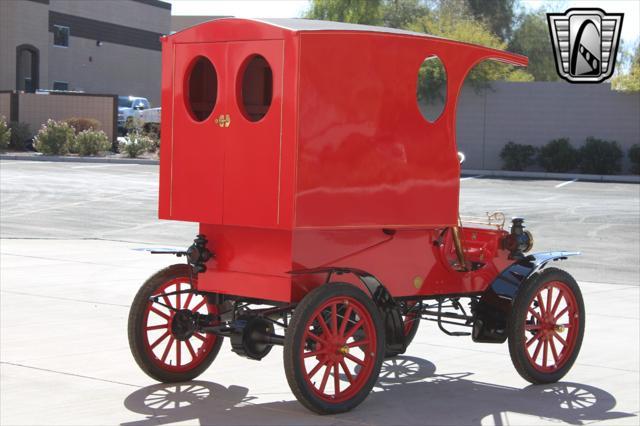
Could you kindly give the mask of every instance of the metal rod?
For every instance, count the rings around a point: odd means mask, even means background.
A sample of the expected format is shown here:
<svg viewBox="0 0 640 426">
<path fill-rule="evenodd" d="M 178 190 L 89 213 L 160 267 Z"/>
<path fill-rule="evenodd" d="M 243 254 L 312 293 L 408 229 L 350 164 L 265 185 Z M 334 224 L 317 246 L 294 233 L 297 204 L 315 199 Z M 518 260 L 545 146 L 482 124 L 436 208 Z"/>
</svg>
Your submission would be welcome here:
<svg viewBox="0 0 640 426">
<path fill-rule="evenodd" d="M 462 269 L 462 271 L 467 271 L 464 253 L 460 236 L 460 228 L 457 226 L 452 226 L 452 235 L 455 249 L 458 260 L 459 265 Z"/>
</svg>

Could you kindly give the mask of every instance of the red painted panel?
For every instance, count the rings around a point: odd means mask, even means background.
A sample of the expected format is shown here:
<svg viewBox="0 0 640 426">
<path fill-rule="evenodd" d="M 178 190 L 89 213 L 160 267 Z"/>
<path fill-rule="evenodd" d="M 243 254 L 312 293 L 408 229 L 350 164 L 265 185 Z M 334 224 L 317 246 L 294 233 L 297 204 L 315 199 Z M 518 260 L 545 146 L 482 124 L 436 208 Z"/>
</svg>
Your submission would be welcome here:
<svg viewBox="0 0 640 426">
<path fill-rule="evenodd" d="M 226 147 L 224 169 L 224 205 L 223 224 L 263 227 L 275 227 L 279 221 L 279 210 L 282 133 L 282 99 L 284 75 L 283 59 L 284 55 L 284 40 L 271 40 L 267 41 L 235 42 L 229 43 L 226 74 L 226 82 L 229 88 L 234 88 L 227 92 L 228 100 L 225 113 L 231 116 L 231 125 L 225 129 Z M 272 76 L 272 89 L 271 104 L 265 109 L 267 114 L 257 121 L 251 121 L 243 105 L 242 85 L 244 73 L 250 61 L 256 55 L 260 55 L 268 62 Z"/>
<path fill-rule="evenodd" d="M 219 127 L 215 122 L 215 118 L 226 111 L 226 94 L 228 89 L 224 83 L 225 67 L 226 43 L 199 43 L 197 44 L 176 44 L 173 77 L 172 121 L 171 136 L 170 179 L 171 183 L 169 217 L 173 219 L 217 223 L 222 223 L 224 149 L 227 136 L 224 128 Z M 211 114 L 203 121 L 196 121 L 188 109 L 188 98 L 186 92 L 188 88 L 188 78 L 196 59 L 201 56 L 211 61 L 216 70 L 218 78 L 217 102 Z"/>
</svg>

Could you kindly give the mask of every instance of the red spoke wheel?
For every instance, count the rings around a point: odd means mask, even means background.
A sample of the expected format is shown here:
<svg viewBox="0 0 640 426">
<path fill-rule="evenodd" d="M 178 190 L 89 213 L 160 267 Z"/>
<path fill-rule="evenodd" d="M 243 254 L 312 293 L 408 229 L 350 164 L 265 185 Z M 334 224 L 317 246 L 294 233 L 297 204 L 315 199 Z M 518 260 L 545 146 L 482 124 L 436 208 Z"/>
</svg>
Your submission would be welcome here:
<svg viewBox="0 0 640 426">
<path fill-rule="evenodd" d="M 193 293 L 175 293 L 190 289 L 190 266 L 183 264 L 177 264 L 161 270 L 146 281 L 137 293 L 130 311 L 128 326 L 129 344 L 133 355 L 140 368 L 151 377 L 162 382 L 178 382 L 191 380 L 201 374 L 213 361 L 219 352 L 223 337 L 197 332 L 195 320 L 196 314 L 204 315 L 217 313 L 216 305 L 208 303 L 205 296 Z M 158 302 L 150 300 L 154 297 Z"/>
<path fill-rule="evenodd" d="M 285 373 L 289 384 L 296 398 L 309 409 L 322 414 L 345 412 L 360 404 L 370 392 L 378 377 L 384 354 L 384 341 L 383 326 L 378 309 L 370 298 L 363 291 L 349 284 L 331 283 L 319 287 L 308 294 L 295 309 L 285 337 L 284 354 Z"/>
<path fill-rule="evenodd" d="M 554 268 L 547 268 L 523 284 L 514 302 L 511 322 L 509 326 L 509 347 L 511 358 L 518 373 L 525 379 L 533 383 L 551 383 L 560 380 L 570 369 L 578 355 L 584 334 L 585 320 L 584 304 L 580 290 L 576 282 L 567 272 Z"/>
</svg>

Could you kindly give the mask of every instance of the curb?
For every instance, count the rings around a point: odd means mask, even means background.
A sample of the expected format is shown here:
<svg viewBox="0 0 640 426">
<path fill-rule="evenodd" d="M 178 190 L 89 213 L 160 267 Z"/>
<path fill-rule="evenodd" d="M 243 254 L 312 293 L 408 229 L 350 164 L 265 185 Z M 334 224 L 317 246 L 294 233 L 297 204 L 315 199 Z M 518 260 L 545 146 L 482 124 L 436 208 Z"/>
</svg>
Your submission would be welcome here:
<svg viewBox="0 0 640 426">
<path fill-rule="evenodd" d="M 62 162 L 77 163 L 100 163 L 123 164 L 155 165 L 159 165 L 159 160 L 137 158 L 139 159 L 113 158 L 87 157 L 46 156 L 44 155 L 20 155 L 0 154 L 0 160 L 34 161 Z"/>
<path fill-rule="evenodd" d="M 573 180 L 597 182 L 632 183 L 640 183 L 640 176 L 634 175 L 600 175 L 572 173 L 559 173 L 537 172 L 519 171 L 487 170 L 463 169 L 461 172 L 462 176 L 502 177 L 505 178 L 529 178 L 538 179 L 561 180 Z"/>
</svg>

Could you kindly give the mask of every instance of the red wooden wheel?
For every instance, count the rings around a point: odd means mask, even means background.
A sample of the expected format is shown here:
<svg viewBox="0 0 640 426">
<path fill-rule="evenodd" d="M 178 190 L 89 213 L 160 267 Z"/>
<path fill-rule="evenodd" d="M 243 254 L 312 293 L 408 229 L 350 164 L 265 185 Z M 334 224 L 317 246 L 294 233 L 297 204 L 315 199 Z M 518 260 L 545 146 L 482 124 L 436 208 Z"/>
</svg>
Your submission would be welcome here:
<svg viewBox="0 0 640 426">
<path fill-rule="evenodd" d="M 578 285 L 570 275 L 556 268 L 549 268 L 534 276 L 533 280 L 524 283 L 514 302 L 513 311 L 513 320 L 509 330 L 509 348 L 514 365 L 522 377 L 534 383 L 544 383 L 555 382 L 565 375 L 574 363 L 580 348 L 584 332 L 584 305 Z"/>
<path fill-rule="evenodd" d="M 523 328 L 526 340 L 525 345 L 526 354 L 533 367 L 542 372 L 553 372 L 561 368 L 573 352 L 577 338 L 579 323 L 579 311 L 576 299 L 572 291 L 565 283 L 558 281 L 551 281 L 541 287 L 530 301 L 527 314 L 528 318 Z"/>
<path fill-rule="evenodd" d="M 205 296 L 193 293 L 176 293 L 190 289 L 189 265 L 173 265 L 151 277 L 140 289 L 132 306 L 129 319 L 129 339 L 132 352 L 141 368 L 153 378 L 166 382 L 185 381 L 194 378 L 207 368 L 218 353 L 222 340 L 219 336 L 197 332 L 195 324 L 196 315 L 216 314 L 217 310 L 216 305 L 208 303 Z"/>
<path fill-rule="evenodd" d="M 308 408 L 321 413 L 335 413 L 349 410 L 366 398 L 377 378 L 384 353 L 383 339 L 381 322 L 377 309 L 369 297 L 357 288 L 347 284 L 329 284 L 318 288 L 305 297 L 296 309 L 287 333 L 285 344 L 285 369 L 289 383 L 296 397 Z"/>
</svg>

